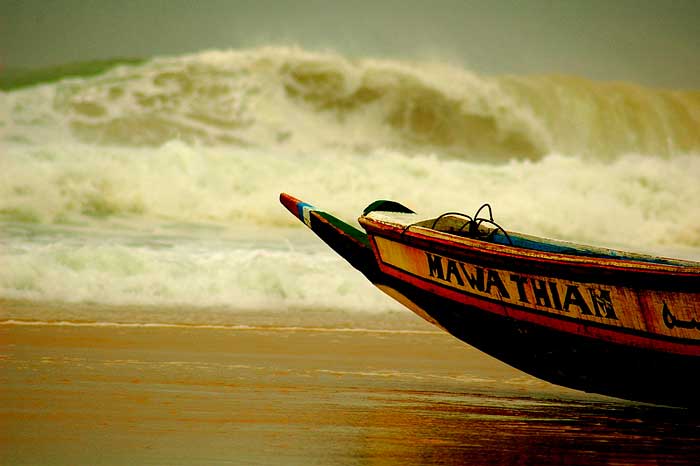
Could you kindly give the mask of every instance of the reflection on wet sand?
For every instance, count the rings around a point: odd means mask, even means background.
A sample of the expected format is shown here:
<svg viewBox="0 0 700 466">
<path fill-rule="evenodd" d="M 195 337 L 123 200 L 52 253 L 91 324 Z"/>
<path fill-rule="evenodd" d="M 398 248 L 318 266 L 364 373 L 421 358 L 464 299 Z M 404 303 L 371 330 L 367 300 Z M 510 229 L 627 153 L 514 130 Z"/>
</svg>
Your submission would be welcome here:
<svg viewBox="0 0 700 466">
<path fill-rule="evenodd" d="M 564 389 L 529 378 L 441 333 L 400 333 L 265 329 L 237 330 L 229 329 L 14 325 L 0 325 L 0 442 L 0 464 L 375 464 L 469 464 L 473 465 L 550 464 L 694 464 L 700 457 L 700 418 L 685 410 L 636 404 Z"/>
<path fill-rule="evenodd" d="M 381 425 L 396 432 L 395 438 L 404 437 L 392 448 L 409 464 L 463 464 L 486 465 L 538 464 L 633 464 L 638 465 L 685 464 L 699 458 L 700 418 L 681 410 L 611 401 L 580 400 L 563 398 L 555 399 L 502 396 L 488 394 L 422 393 L 401 392 L 388 394 L 384 399 L 382 408 L 377 410 L 372 425 Z M 386 450 L 386 437 L 366 438 L 367 451 Z"/>
</svg>

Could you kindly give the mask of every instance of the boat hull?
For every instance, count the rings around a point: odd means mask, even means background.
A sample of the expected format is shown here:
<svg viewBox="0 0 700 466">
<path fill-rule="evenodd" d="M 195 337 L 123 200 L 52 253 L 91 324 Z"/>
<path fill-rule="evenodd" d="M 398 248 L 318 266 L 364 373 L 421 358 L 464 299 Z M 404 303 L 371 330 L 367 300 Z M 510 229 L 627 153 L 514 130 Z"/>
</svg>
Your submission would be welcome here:
<svg viewBox="0 0 700 466">
<path fill-rule="evenodd" d="M 469 305 L 448 299 L 387 275 L 381 275 L 374 284 L 430 322 L 437 325 L 464 342 L 528 374 L 555 384 L 583 391 L 643 402 L 696 408 L 700 406 L 700 385 L 693 376 L 698 367 L 698 357 L 675 354 L 609 342 L 556 330 L 548 326 L 523 321 L 486 311 L 479 305 Z"/>
<path fill-rule="evenodd" d="M 552 383 L 589 392 L 649 403 L 698 408 L 700 404 L 700 385 L 693 376 L 700 363 L 699 329 L 694 326 L 697 298 L 697 283 L 692 275 L 653 273 L 646 269 L 631 274 L 614 266 L 579 268 L 582 275 L 570 274 L 570 265 L 534 262 L 533 270 L 528 269 L 529 262 L 506 257 L 484 259 L 488 254 L 470 254 L 464 250 L 452 258 L 447 254 L 456 250 L 449 245 L 412 239 L 405 231 L 386 232 L 371 222 L 360 220 L 368 235 L 288 195 L 282 195 L 282 203 L 321 238 L 380 289 L 428 321 L 470 345 L 524 372 Z M 636 287 L 651 284 L 657 287 L 649 293 L 635 294 Z M 641 306 L 649 312 L 641 314 L 635 306 Z M 500 268 L 487 269 L 494 264 Z"/>
</svg>

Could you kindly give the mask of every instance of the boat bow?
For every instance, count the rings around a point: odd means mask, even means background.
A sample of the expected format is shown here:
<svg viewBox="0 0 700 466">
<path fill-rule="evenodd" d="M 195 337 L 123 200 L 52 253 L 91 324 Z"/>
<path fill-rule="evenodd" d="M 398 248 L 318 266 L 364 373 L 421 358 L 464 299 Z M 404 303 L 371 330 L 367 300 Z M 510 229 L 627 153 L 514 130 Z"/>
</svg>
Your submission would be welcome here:
<svg viewBox="0 0 700 466">
<path fill-rule="evenodd" d="M 508 241 L 499 243 L 498 232 L 465 228 L 464 218 L 441 217 L 419 221 L 412 211 L 393 201 L 378 201 L 370 205 L 358 219 L 367 234 L 329 214 L 287 194 L 279 196 L 283 205 L 380 289 L 422 317 L 465 342 L 506 363 L 543 380 L 576 389 L 638 401 L 700 408 L 700 382 L 691 377 L 700 366 L 700 267 L 698 263 L 597 248 L 502 231 Z"/>
</svg>

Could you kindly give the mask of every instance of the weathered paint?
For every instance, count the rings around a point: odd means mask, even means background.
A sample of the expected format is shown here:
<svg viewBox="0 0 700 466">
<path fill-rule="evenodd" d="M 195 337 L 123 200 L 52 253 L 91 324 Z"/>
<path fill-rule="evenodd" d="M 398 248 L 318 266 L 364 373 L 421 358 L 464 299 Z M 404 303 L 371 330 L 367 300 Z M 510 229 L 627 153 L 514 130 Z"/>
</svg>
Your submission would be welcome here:
<svg viewBox="0 0 700 466">
<path fill-rule="evenodd" d="M 481 299 L 488 308 L 498 313 L 507 314 L 509 310 L 532 311 L 532 316 L 523 315 L 526 320 L 535 321 L 545 316 L 566 318 L 569 325 L 565 326 L 555 321 L 549 324 L 577 331 L 581 328 L 570 323 L 591 324 L 610 329 L 630 330 L 639 335 L 647 334 L 696 341 L 700 352 L 700 326 L 694 324 L 698 319 L 697 293 L 682 293 L 617 286 L 601 283 L 575 281 L 558 277 L 515 272 L 502 268 L 484 267 L 373 235 L 373 244 L 383 272 L 410 282 L 419 287 L 445 295 L 459 301 Z M 625 334 L 620 334 L 620 338 L 626 338 Z"/>
</svg>

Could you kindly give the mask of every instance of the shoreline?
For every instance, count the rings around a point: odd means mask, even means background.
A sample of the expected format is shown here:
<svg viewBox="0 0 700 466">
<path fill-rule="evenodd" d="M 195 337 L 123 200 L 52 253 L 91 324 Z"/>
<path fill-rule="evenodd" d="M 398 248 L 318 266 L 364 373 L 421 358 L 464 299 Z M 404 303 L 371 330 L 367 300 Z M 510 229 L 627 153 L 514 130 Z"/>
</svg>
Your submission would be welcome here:
<svg viewBox="0 0 700 466">
<path fill-rule="evenodd" d="M 186 305 L 117 305 L 90 303 L 71 303 L 0 298 L 0 325 L 100 326 L 127 327 L 169 327 L 225 329 L 265 328 L 294 329 L 316 329 L 320 331 L 374 331 L 442 332 L 411 312 L 404 309 L 387 312 L 360 312 L 336 309 L 311 309 L 292 307 L 280 310 L 270 309 L 229 309 L 218 306 L 207 306 L 197 307 Z"/>
</svg>

